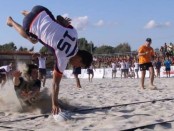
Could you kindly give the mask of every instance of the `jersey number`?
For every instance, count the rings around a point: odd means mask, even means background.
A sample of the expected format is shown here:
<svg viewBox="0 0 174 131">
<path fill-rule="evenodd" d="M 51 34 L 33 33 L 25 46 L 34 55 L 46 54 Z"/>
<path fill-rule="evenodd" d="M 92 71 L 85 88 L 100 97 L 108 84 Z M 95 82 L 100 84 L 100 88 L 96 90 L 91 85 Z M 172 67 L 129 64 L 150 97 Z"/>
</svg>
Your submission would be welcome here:
<svg viewBox="0 0 174 131">
<path fill-rule="evenodd" d="M 65 41 L 63 40 L 65 39 L 62 39 L 58 42 L 57 47 L 58 49 L 62 51 L 65 50 L 66 55 L 71 47 L 71 44 Z M 71 37 L 68 33 L 68 31 L 66 31 L 63 36 L 63 38 L 67 38 L 66 37 L 70 39 L 71 41 L 75 41 L 75 37 Z"/>
</svg>

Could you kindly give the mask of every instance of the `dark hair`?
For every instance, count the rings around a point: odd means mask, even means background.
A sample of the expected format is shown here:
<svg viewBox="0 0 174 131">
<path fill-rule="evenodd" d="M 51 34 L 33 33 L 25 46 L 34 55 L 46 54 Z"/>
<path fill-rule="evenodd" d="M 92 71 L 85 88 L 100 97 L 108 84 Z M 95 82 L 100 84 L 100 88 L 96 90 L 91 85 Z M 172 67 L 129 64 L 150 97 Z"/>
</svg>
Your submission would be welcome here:
<svg viewBox="0 0 174 131">
<path fill-rule="evenodd" d="M 26 73 L 30 75 L 31 75 L 31 73 L 33 69 L 38 69 L 38 66 L 33 64 L 27 64 L 27 72 Z"/>
<path fill-rule="evenodd" d="M 81 57 L 82 58 L 82 62 L 85 66 L 85 68 L 88 68 L 91 64 L 93 60 L 93 58 L 92 54 L 85 50 L 78 50 L 77 55 Z"/>
<path fill-rule="evenodd" d="M 152 42 L 151 38 L 147 38 L 146 41 L 151 43 Z"/>
</svg>

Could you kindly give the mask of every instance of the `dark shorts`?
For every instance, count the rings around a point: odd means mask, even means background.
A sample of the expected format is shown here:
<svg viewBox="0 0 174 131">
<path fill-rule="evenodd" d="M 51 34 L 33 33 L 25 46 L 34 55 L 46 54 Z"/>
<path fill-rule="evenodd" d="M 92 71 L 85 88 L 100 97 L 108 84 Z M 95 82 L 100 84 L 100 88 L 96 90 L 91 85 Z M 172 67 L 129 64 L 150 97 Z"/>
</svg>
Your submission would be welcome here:
<svg viewBox="0 0 174 131">
<path fill-rule="evenodd" d="M 121 69 L 121 72 L 125 72 L 125 69 Z"/>
<path fill-rule="evenodd" d="M 124 72 L 127 73 L 129 72 L 129 69 L 124 69 Z"/>
<path fill-rule="evenodd" d="M 87 74 L 93 74 L 93 69 L 87 69 Z"/>
<path fill-rule="evenodd" d="M 81 67 L 76 67 L 78 68 L 73 68 L 73 74 L 81 74 Z"/>
<path fill-rule="evenodd" d="M 46 69 L 40 68 L 39 69 L 39 73 L 42 75 L 46 75 Z"/>
<path fill-rule="evenodd" d="M 165 71 L 171 71 L 171 68 L 165 68 Z"/>
<path fill-rule="evenodd" d="M 138 72 L 139 70 L 140 69 L 135 69 L 135 72 Z"/>
<path fill-rule="evenodd" d="M 112 73 L 116 73 L 118 71 L 116 70 L 112 70 Z"/>
<path fill-rule="evenodd" d="M 152 63 L 150 62 L 148 63 L 141 64 L 139 65 L 140 67 L 140 71 L 150 70 L 149 69 L 149 67 L 153 67 Z"/>
<path fill-rule="evenodd" d="M 23 22 L 23 28 L 29 36 L 33 37 L 33 38 L 37 39 L 37 36 L 29 32 L 30 25 L 35 18 L 40 12 L 44 11 L 48 12 L 47 13 L 50 17 L 51 18 L 55 21 L 56 21 L 52 13 L 46 8 L 42 6 L 34 6 L 28 15 L 24 17 Z"/>
</svg>

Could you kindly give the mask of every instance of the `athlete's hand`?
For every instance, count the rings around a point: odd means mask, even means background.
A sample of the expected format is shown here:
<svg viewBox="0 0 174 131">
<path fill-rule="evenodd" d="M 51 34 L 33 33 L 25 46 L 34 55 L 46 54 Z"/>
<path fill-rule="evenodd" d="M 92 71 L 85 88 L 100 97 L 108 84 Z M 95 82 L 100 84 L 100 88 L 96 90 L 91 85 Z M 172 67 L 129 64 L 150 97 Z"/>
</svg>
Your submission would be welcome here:
<svg viewBox="0 0 174 131">
<path fill-rule="evenodd" d="M 52 105 L 52 113 L 53 115 L 58 114 L 61 110 L 59 106 L 60 105 Z"/>
<path fill-rule="evenodd" d="M 12 75 L 14 76 L 12 77 L 16 77 L 19 78 L 21 75 L 23 73 L 17 70 L 15 71 L 14 71 Z"/>
<path fill-rule="evenodd" d="M 71 19 L 67 17 L 65 17 L 65 18 L 60 15 L 58 15 L 56 19 L 58 23 L 65 27 L 68 27 L 71 23 Z"/>
</svg>

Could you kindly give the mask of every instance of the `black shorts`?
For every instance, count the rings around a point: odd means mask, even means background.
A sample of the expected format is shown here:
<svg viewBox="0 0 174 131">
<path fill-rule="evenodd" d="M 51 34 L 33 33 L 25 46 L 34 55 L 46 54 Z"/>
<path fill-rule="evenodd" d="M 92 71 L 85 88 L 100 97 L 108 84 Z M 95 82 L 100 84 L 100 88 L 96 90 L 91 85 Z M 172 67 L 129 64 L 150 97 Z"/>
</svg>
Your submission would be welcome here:
<svg viewBox="0 0 174 131">
<path fill-rule="evenodd" d="M 93 74 L 93 69 L 87 69 L 87 74 Z"/>
<path fill-rule="evenodd" d="M 40 68 L 39 69 L 39 73 L 42 75 L 46 75 L 46 69 Z"/>
<path fill-rule="evenodd" d="M 165 68 L 165 71 L 171 71 L 171 68 Z"/>
<path fill-rule="evenodd" d="M 112 70 L 112 73 L 116 73 L 118 71 L 116 70 Z"/>
<path fill-rule="evenodd" d="M 33 38 L 37 39 L 37 36 L 29 32 L 29 29 L 32 22 L 35 18 L 40 12 L 45 11 L 50 17 L 51 18 L 55 21 L 56 21 L 52 13 L 46 8 L 42 6 L 37 5 L 39 6 L 34 6 L 28 15 L 24 17 L 23 22 L 23 28 L 27 34 L 28 35 Z"/>
<path fill-rule="evenodd" d="M 153 67 L 152 63 L 150 62 L 148 63 L 141 64 L 139 65 L 140 67 L 140 71 L 150 70 L 149 69 L 149 67 Z"/>
<path fill-rule="evenodd" d="M 73 74 L 81 74 L 81 67 L 76 67 L 78 68 L 73 68 Z"/>
</svg>

